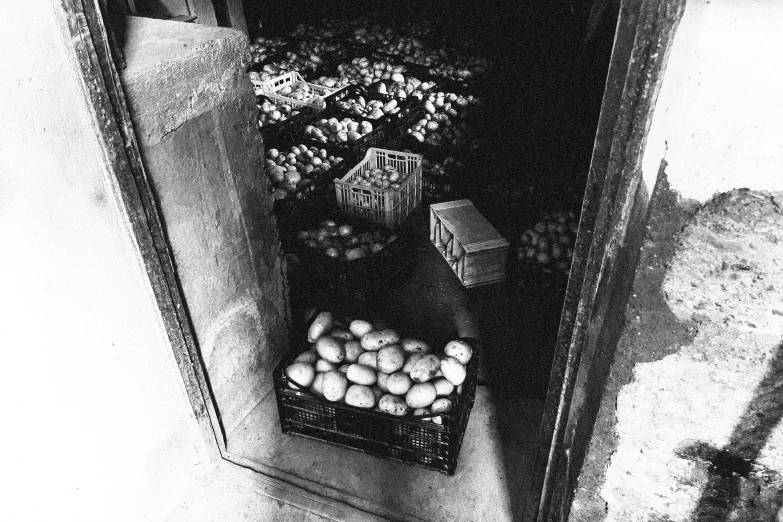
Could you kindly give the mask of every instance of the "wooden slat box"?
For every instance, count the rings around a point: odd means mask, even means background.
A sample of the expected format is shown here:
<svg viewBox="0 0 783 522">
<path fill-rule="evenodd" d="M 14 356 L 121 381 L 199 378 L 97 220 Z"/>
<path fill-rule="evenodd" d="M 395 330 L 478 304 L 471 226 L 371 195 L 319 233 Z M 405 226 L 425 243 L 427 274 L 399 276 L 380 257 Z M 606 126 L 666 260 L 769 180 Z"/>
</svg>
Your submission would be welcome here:
<svg viewBox="0 0 783 522">
<path fill-rule="evenodd" d="M 443 256 L 459 279 L 466 288 L 497 282 L 505 279 L 506 268 L 509 244 L 479 212 L 468 199 L 459 200 L 430 205 L 430 240 Z"/>
</svg>

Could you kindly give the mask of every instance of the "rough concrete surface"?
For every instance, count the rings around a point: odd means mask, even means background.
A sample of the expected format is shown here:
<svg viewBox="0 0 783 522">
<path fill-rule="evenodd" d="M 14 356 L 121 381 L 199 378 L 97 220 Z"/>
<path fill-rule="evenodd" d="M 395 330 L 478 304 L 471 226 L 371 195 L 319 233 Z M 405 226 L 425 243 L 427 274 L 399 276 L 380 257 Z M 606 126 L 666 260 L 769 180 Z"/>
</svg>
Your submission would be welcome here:
<svg viewBox="0 0 783 522">
<path fill-rule="evenodd" d="M 655 195 L 648 236 L 626 316 L 626 324 L 572 510 L 572 520 L 650 521 L 731 520 L 755 521 L 774 520 L 782 502 L 783 430 L 777 425 L 783 413 L 782 337 L 783 329 L 783 290 L 779 282 L 783 273 L 783 216 L 777 195 L 740 190 L 716 196 L 694 214 L 672 193 L 662 189 Z M 674 234 L 687 222 L 681 234 Z"/>
<path fill-rule="evenodd" d="M 244 71 L 249 60 L 249 43 L 245 34 L 236 30 L 136 17 L 127 17 L 124 50 L 127 67 L 121 74 L 138 140 L 143 144 L 154 145 L 166 135 L 187 121 L 221 104 L 233 100 L 239 92 L 252 93 Z"/>
</svg>

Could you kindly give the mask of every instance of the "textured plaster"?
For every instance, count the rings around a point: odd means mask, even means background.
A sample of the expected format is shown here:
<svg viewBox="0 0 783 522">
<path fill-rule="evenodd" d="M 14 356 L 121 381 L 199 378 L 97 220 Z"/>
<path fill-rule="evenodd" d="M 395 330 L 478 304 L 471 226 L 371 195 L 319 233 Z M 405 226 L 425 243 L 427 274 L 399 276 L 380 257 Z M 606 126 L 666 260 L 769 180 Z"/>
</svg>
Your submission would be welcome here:
<svg viewBox="0 0 783 522">
<path fill-rule="evenodd" d="M 745 0 L 721 1 L 689 0 L 674 41 L 647 141 L 643 172 L 648 186 L 653 186 L 662 157 L 668 162 L 667 174 L 672 187 L 684 197 L 704 202 L 714 194 L 741 187 L 764 190 L 783 190 L 783 100 L 778 83 L 783 75 L 783 63 L 778 56 L 783 43 L 783 5 L 778 2 Z"/>
</svg>

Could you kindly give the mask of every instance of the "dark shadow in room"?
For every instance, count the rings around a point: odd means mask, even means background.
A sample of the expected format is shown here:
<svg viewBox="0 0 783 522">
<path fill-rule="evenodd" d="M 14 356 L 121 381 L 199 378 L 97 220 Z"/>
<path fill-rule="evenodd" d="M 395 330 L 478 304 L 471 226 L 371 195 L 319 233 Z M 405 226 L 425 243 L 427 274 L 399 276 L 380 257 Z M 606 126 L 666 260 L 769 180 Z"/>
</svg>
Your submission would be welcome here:
<svg viewBox="0 0 783 522">
<path fill-rule="evenodd" d="M 764 377 L 757 386 L 754 395 L 734 429 L 728 443 L 722 448 L 712 446 L 707 443 L 698 441 L 678 450 L 679 457 L 706 464 L 708 480 L 697 505 L 691 516 L 695 522 L 706 522 L 726 520 L 758 521 L 774 519 L 783 505 L 783 477 L 775 471 L 767 468 L 757 462 L 762 451 L 783 417 L 783 341 L 779 346 Z"/>
</svg>

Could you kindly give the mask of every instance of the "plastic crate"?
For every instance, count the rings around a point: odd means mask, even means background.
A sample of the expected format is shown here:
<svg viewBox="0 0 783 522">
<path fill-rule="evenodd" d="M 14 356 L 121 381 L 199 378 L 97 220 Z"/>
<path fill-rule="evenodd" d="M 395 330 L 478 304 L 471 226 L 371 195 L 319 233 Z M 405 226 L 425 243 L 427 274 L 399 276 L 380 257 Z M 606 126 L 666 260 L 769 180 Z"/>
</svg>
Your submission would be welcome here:
<svg viewBox="0 0 783 522">
<path fill-rule="evenodd" d="M 421 201 L 422 165 L 423 158 L 421 155 L 376 148 L 370 148 L 367 152 L 365 158 L 340 179 L 335 178 L 334 183 L 337 202 L 343 211 L 393 228 L 401 224 L 404 220 Z M 358 185 L 354 183 L 366 172 L 376 168 L 380 168 L 389 164 L 393 165 L 400 173 L 409 174 L 399 189 L 384 189 Z"/>
<path fill-rule="evenodd" d="M 341 119 L 346 116 L 331 109 L 327 109 L 318 113 L 313 114 L 296 122 L 286 129 L 286 133 L 304 144 L 321 147 L 328 146 L 332 150 L 338 151 L 341 156 L 348 158 L 355 162 L 364 157 L 369 149 L 373 147 L 382 147 L 393 139 L 397 134 L 397 126 L 392 126 L 385 122 L 379 122 L 356 117 L 350 117 L 356 121 L 369 121 L 374 129 L 355 141 L 343 143 L 322 143 L 304 135 L 305 130 L 309 125 L 313 125 L 322 118 L 328 119 L 332 117 Z"/>
<path fill-rule="evenodd" d="M 290 222 L 303 219 L 311 213 L 311 207 L 327 205 L 335 206 L 333 181 L 335 176 L 344 176 L 353 165 L 351 158 L 343 156 L 343 160 L 335 165 L 331 169 L 317 175 L 312 175 L 308 178 L 310 182 L 306 190 L 299 191 L 294 195 L 290 195 L 283 199 L 275 201 L 273 209 L 280 222 Z M 302 142 L 287 134 L 281 132 L 267 138 L 265 135 L 265 149 L 275 148 L 285 153 L 294 145 L 298 145 Z M 341 157 L 341 151 L 327 145 L 314 145 L 327 150 L 330 155 Z"/>
<path fill-rule="evenodd" d="M 463 163 L 461 167 L 452 166 L 446 173 L 441 175 L 432 173 L 423 168 L 422 179 L 422 199 L 429 202 L 437 202 L 460 198 L 465 191 L 466 173 L 471 170 L 471 166 L 476 161 L 472 154 L 468 154 L 461 148 L 453 148 L 433 145 L 426 143 L 421 143 L 411 137 L 404 131 L 388 145 L 392 149 L 422 155 L 425 160 L 442 163 L 448 157 L 455 157 Z"/>
<path fill-rule="evenodd" d="M 401 122 L 407 120 L 411 112 L 416 109 L 415 105 L 419 101 L 412 98 L 401 99 L 393 95 L 375 92 L 375 83 L 368 87 L 357 84 L 352 84 L 337 91 L 326 97 L 326 106 L 339 114 L 356 118 L 366 119 L 367 121 L 390 125 L 395 128 L 399 126 Z M 368 101 L 378 100 L 387 103 L 395 99 L 400 110 L 393 114 L 386 114 L 379 118 L 375 119 L 361 117 L 356 115 L 352 111 L 341 109 L 338 102 L 358 97 L 359 95 Z"/>
<path fill-rule="evenodd" d="M 438 471 L 447 475 L 455 475 L 459 454 L 471 411 L 474 405 L 477 379 L 479 346 L 470 339 L 469 343 L 474 349 L 474 354 L 467 366 L 467 376 L 462 386 L 462 392 L 453 396 L 454 407 L 450 413 L 424 416 L 395 416 L 378 411 L 358 408 L 341 403 L 326 401 L 305 390 L 300 390 L 285 377 L 285 369 L 306 347 L 291 351 L 274 370 L 274 383 L 281 428 L 284 433 L 300 436 L 359 451 L 379 457 Z M 440 417 L 441 425 L 431 421 L 432 417 Z"/>
<path fill-rule="evenodd" d="M 365 305 L 370 304 L 391 285 L 401 283 L 413 270 L 409 259 L 414 239 L 409 231 L 393 231 L 382 225 L 340 212 L 334 203 L 330 209 L 327 204 L 316 203 L 298 207 L 301 211 L 288 221 L 281 223 L 280 230 L 283 249 L 287 254 L 294 254 L 299 262 L 290 281 L 297 286 L 297 291 L 325 296 L 331 299 L 351 301 Z M 349 261 L 332 258 L 319 250 L 308 246 L 296 236 L 299 231 L 318 228 L 321 221 L 331 218 L 341 224 L 350 224 L 357 233 L 380 231 L 387 236 L 396 236 L 395 240 L 385 245 L 383 249 L 366 257 Z"/>
<path fill-rule="evenodd" d="M 317 111 L 326 108 L 325 97 L 332 93 L 332 90 L 325 87 L 306 82 L 302 76 L 296 71 L 291 71 L 263 83 L 262 89 L 265 96 L 275 103 L 282 103 L 289 104 L 293 109 L 310 108 Z M 316 97 L 308 101 L 297 100 L 291 97 L 278 94 L 281 89 L 288 86 L 292 87 L 305 82 L 316 96 Z"/>
</svg>

